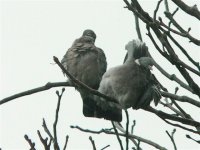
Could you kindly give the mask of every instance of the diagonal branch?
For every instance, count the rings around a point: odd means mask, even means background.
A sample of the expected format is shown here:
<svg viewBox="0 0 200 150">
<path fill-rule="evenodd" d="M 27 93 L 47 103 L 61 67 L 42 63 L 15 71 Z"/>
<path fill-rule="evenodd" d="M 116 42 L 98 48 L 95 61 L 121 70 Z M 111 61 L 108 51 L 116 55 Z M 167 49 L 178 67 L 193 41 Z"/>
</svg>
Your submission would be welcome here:
<svg viewBox="0 0 200 150">
<path fill-rule="evenodd" d="M 73 82 L 74 83 L 82 87 L 83 88 L 84 88 L 89 91 L 93 94 L 101 97 L 106 99 L 106 100 L 114 103 L 118 103 L 115 99 L 105 95 L 99 92 L 98 91 L 91 88 L 82 82 L 78 80 L 69 73 L 63 66 L 60 62 L 57 57 L 53 56 L 55 57 L 53 57 L 55 62 L 62 70 Z"/>
<path fill-rule="evenodd" d="M 113 121 L 111 121 L 112 125 L 114 129 L 115 134 L 120 145 L 121 150 L 124 150 L 121 139 L 120 140 L 119 134 Z"/>
<path fill-rule="evenodd" d="M 151 112 L 155 114 L 161 118 L 164 119 L 168 119 L 179 122 L 183 124 L 189 125 L 191 126 L 198 127 L 200 126 L 200 122 L 195 121 L 190 119 L 182 118 L 171 115 L 159 110 L 157 110 L 149 106 L 150 107 L 145 108 L 144 110 Z M 200 132 L 196 132 L 199 133 L 200 135 Z"/>
<path fill-rule="evenodd" d="M 182 10 L 191 15 L 195 17 L 199 20 L 200 20 L 200 13 L 196 5 L 195 5 L 192 7 L 190 7 L 187 5 L 181 0 L 172 0 L 175 4 L 179 6 Z"/>
</svg>

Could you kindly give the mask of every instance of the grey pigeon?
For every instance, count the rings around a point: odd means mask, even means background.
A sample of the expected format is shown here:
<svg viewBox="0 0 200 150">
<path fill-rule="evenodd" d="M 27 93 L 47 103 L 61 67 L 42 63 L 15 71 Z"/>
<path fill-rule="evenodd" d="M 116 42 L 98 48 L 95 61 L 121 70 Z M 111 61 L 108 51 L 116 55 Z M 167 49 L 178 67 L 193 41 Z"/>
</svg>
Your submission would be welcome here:
<svg viewBox="0 0 200 150">
<path fill-rule="evenodd" d="M 84 31 L 81 37 L 75 40 L 71 47 L 71 48 L 68 49 L 61 62 L 65 69 L 69 71 L 74 77 L 90 87 L 97 90 L 100 82 L 104 73 L 105 73 L 107 66 L 106 58 L 104 53 L 103 50 L 95 46 L 96 34 L 91 30 L 89 29 Z M 79 91 L 83 101 L 83 112 L 84 116 L 89 117 L 101 117 L 101 113 L 99 112 L 98 111 L 99 116 L 96 116 L 96 105 L 93 99 L 93 95 L 92 95 L 85 90 L 75 85 L 76 89 Z M 69 80 L 69 82 L 73 83 Z"/>
<path fill-rule="evenodd" d="M 153 85 L 150 70 L 153 64 L 152 60 L 149 56 L 148 49 L 144 43 L 139 40 L 133 40 L 128 43 L 125 48 L 128 52 L 127 58 L 124 64 L 110 69 L 103 75 L 98 91 L 117 100 L 119 105 L 114 103 L 108 102 L 104 99 L 97 96 L 95 98 L 97 105 L 101 107 L 106 113 L 112 112 L 109 120 L 118 121 L 119 123 L 122 119 L 122 109 L 126 109 L 131 107 L 134 109 L 136 109 L 148 107 L 152 99 L 156 98 L 156 106 L 160 97 L 155 96 L 154 88 L 157 88 Z"/>
</svg>

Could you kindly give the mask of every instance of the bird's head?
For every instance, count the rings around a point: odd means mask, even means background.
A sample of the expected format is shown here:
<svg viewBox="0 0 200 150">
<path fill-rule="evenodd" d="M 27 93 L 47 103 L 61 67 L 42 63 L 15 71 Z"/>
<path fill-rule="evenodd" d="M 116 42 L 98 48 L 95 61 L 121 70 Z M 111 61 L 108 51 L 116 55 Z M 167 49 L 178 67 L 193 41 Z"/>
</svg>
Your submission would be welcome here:
<svg viewBox="0 0 200 150">
<path fill-rule="evenodd" d="M 95 42 L 96 38 L 96 34 L 94 33 L 95 32 L 89 29 L 88 29 L 83 32 L 83 36 L 87 36 L 93 38 Z"/>
<path fill-rule="evenodd" d="M 148 48 L 145 43 L 138 39 L 135 40 L 135 39 L 131 41 L 130 41 L 126 44 L 125 48 L 128 52 L 128 57 L 129 60 L 134 59 L 138 59 L 142 57 L 151 57 L 148 51 Z M 126 60 L 127 58 L 125 58 L 125 62 Z"/>
<path fill-rule="evenodd" d="M 154 65 L 154 62 L 152 58 L 148 57 L 142 57 L 140 58 L 135 60 L 135 62 L 139 65 L 144 67 L 145 68 L 152 70 L 152 66 Z"/>
</svg>

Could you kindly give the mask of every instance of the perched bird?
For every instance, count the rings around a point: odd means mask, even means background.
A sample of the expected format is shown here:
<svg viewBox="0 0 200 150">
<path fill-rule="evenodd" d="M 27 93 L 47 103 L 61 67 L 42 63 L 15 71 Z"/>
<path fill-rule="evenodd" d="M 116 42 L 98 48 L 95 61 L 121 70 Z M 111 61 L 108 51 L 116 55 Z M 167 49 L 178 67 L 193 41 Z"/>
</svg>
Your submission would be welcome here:
<svg viewBox="0 0 200 150">
<path fill-rule="evenodd" d="M 65 69 L 77 79 L 85 84 L 90 87 L 97 90 L 100 82 L 104 73 L 105 73 L 107 66 L 106 58 L 104 53 L 103 50 L 95 46 L 96 35 L 93 31 L 88 29 L 84 31 L 81 37 L 75 40 L 71 47 L 71 48 L 68 49 L 61 62 Z M 85 90 L 79 87 L 75 88 L 79 91 L 83 101 L 83 112 L 84 116 L 89 117 L 95 117 L 96 108 L 94 103 L 93 96 L 90 94 Z M 69 83 L 73 84 L 70 80 L 69 78 Z M 98 115 L 101 115 L 100 111 Z"/>
<path fill-rule="evenodd" d="M 154 90 L 156 87 L 152 81 L 152 77 L 150 71 L 153 65 L 152 58 L 149 57 L 148 48 L 144 43 L 139 40 L 133 40 L 128 43 L 125 48 L 128 52 L 127 58 L 124 64 L 110 69 L 103 75 L 98 91 L 117 100 L 120 105 L 108 102 L 104 99 L 96 96 L 95 100 L 98 106 L 100 106 L 106 112 L 109 114 L 109 112 L 116 112 L 115 114 L 110 116 L 110 120 L 117 121 L 122 121 L 122 109 L 126 109 L 131 107 L 134 109 L 144 108 L 150 105 L 151 100 L 155 98 L 155 104 L 157 105 L 159 98 L 160 98 Z"/>
</svg>

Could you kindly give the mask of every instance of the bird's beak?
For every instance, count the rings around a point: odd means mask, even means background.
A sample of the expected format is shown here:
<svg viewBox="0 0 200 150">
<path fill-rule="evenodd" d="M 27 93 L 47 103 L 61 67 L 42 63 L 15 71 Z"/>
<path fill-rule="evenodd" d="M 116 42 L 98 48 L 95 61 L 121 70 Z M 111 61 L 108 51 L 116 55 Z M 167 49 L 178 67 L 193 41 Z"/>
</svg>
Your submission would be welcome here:
<svg viewBox="0 0 200 150">
<path fill-rule="evenodd" d="M 151 70 L 153 70 L 153 66 L 149 65 L 148 68 Z"/>
</svg>

